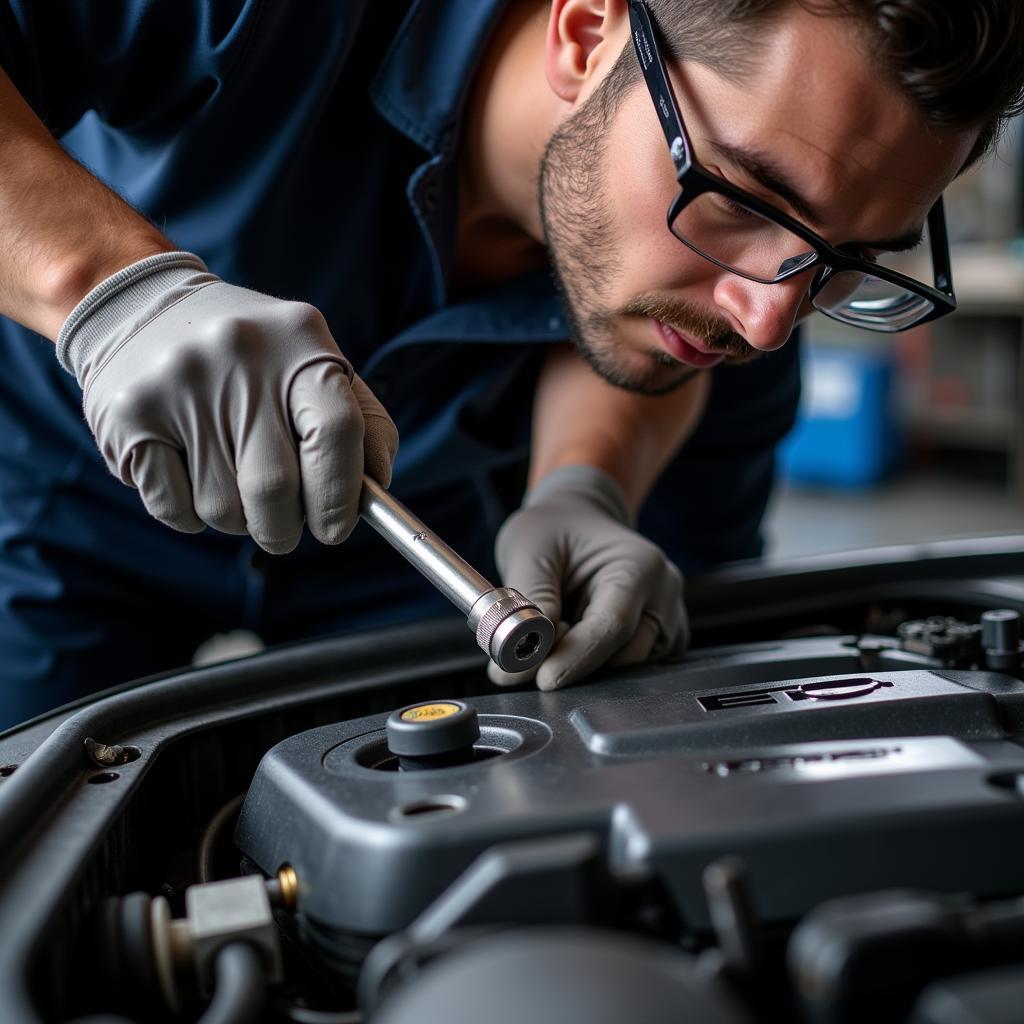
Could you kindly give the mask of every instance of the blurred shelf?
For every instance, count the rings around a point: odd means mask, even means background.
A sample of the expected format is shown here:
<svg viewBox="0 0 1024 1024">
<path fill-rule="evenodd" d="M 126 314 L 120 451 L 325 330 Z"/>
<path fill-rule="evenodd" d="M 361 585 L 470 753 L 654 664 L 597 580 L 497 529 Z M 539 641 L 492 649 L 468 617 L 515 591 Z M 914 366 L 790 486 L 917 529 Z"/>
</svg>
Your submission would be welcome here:
<svg viewBox="0 0 1024 1024">
<path fill-rule="evenodd" d="M 1016 255 L 1018 243 L 982 243 L 961 243 L 952 248 L 953 281 L 958 303 L 956 316 L 971 315 L 1001 315 L 1024 316 L 1024 259 Z"/>
<path fill-rule="evenodd" d="M 951 248 L 953 279 L 959 308 L 951 316 L 921 329 L 931 351 L 944 353 L 944 375 L 956 375 L 954 359 L 966 360 L 975 372 L 959 374 L 967 392 L 973 392 L 974 405 L 923 406 L 919 397 L 906 410 L 908 429 L 938 446 L 1007 452 L 1010 493 L 1024 499 L 1024 250 L 1021 238 L 1015 241 L 958 243 Z M 993 343 L 1006 344 L 1005 369 L 985 371 L 985 361 L 991 361 L 999 347 Z M 930 267 L 917 255 L 907 272 L 929 281 Z M 992 387 L 1003 393 L 996 399 L 991 398 Z"/>
<path fill-rule="evenodd" d="M 960 408 L 917 410 L 909 412 L 906 422 L 907 428 L 911 433 L 926 435 L 930 439 L 942 444 L 966 444 L 970 447 L 980 447 L 1004 450 L 1013 442 L 1018 419 L 1013 409 L 1008 407 L 964 407 Z"/>
<path fill-rule="evenodd" d="M 1024 311 L 1024 259 L 1021 255 L 1021 240 L 1011 242 L 991 242 L 959 243 L 951 247 L 952 274 L 958 307 L 954 317 L 964 315 L 997 315 L 1020 316 Z M 923 256 L 916 254 L 899 268 L 916 279 L 930 283 L 932 279 L 930 260 Z"/>
</svg>

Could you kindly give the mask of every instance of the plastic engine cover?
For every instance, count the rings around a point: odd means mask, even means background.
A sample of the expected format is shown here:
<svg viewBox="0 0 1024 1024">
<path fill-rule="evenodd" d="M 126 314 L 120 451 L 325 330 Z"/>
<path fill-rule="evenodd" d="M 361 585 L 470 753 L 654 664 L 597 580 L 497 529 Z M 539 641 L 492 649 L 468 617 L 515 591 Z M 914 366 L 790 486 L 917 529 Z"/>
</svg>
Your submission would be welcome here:
<svg viewBox="0 0 1024 1024">
<path fill-rule="evenodd" d="M 743 657 L 727 648 L 679 665 L 644 668 L 564 691 L 502 693 L 474 699 L 482 732 L 475 762 L 428 771 L 398 772 L 385 746 L 385 714 L 316 728 L 283 741 L 264 756 L 243 806 L 235 837 L 243 852 L 269 875 L 289 863 L 299 876 L 301 913 L 333 929 L 380 936 L 407 925 L 491 845 L 510 840 L 586 830 L 601 837 L 611 873 L 651 875 L 662 883 L 685 922 L 700 929 L 709 925 L 700 882 L 702 867 L 722 854 L 738 854 L 746 863 L 757 913 L 765 920 L 792 920 L 831 896 L 902 886 L 993 895 L 1018 891 L 1024 820 L 1014 778 L 1024 771 L 1024 751 L 1010 740 L 1024 731 L 1024 682 L 994 673 L 926 670 L 859 672 L 847 645 L 834 638 L 793 642 Z M 826 664 L 843 674 L 792 678 L 784 673 Z"/>
</svg>

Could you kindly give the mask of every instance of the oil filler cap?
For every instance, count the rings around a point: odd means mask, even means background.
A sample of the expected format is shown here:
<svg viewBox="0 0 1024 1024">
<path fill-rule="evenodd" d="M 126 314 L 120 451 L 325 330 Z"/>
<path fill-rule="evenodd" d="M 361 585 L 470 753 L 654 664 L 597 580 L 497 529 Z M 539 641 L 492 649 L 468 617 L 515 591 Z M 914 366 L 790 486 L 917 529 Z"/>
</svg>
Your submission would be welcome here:
<svg viewBox="0 0 1024 1024">
<path fill-rule="evenodd" d="M 476 708 L 462 701 L 440 700 L 410 705 L 392 712 L 386 723 L 387 741 L 390 752 L 399 758 L 400 767 L 405 770 L 421 770 L 471 762 L 474 758 L 474 744 L 481 738 Z"/>
</svg>

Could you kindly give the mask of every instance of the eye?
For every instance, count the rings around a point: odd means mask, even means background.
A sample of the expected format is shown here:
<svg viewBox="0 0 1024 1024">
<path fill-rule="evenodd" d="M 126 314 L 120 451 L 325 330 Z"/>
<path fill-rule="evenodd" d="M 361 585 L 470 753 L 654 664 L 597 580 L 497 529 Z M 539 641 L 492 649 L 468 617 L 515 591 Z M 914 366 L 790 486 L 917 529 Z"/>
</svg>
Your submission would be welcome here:
<svg viewBox="0 0 1024 1024">
<path fill-rule="evenodd" d="M 721 193 L 715 193 L 715 197 L 721 207 L 728 213 L 736 218 L 745 219 L 757 219 L 757 215 L 728 196 Z"/>
</svg>

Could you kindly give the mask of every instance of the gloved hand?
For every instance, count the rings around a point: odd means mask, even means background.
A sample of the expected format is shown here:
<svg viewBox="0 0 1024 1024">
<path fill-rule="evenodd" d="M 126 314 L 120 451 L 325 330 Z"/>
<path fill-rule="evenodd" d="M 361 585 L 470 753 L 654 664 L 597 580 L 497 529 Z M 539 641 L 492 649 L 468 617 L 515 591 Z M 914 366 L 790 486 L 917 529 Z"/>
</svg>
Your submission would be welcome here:
<svg viewBox="0 0 1024 1024">
<path fill-rule="evenodd" d="M 57 357 L 82 385 L 84 413 L 110 471 L 126 484 L 137 488 L 150 515 L 179 531 L 198 532 L 207 524 L 229 534 L 249 533 L 260 546 L 273 553 L 290 552 L 300 540 L 304 518 L 314 536 L 324 543 L 340 543 L 356 525 L 363 470 L 387 486 L 397 446 L 397 431 L 390 417 L 340 352 L 320 312 L 310 305 L 282 300 L 224 283 L 193 254 L 177 252 L 150 257 L 123 269 L 90 291 L 71 313 L 58 336 Z"/>
<path fill-rule="evenodd" d="M 555 647 L 537 669 L 524 673 L 505 673 L 492 663 L 487 670 L 492 681 L 502 686 L 526 682 L 535 671 L 538 688 L 549 691 L 570 684 L 601 667 L 637 663 L 684 651 L 690 634 L 683 601 L 683 576 L 657 546 L 633 530 L 627 502 L 618 485 L 607 474 L 591 466 L 573 465 L 553 470 L 528 493 L 521 508 L 507 519 L 498 534 L 495 552 L 503 583 L 520 591 L 556 623 L 561 623 Z M 567 614 L 566 599 L 574 600 L 573 614 Z"/>
</svg>

